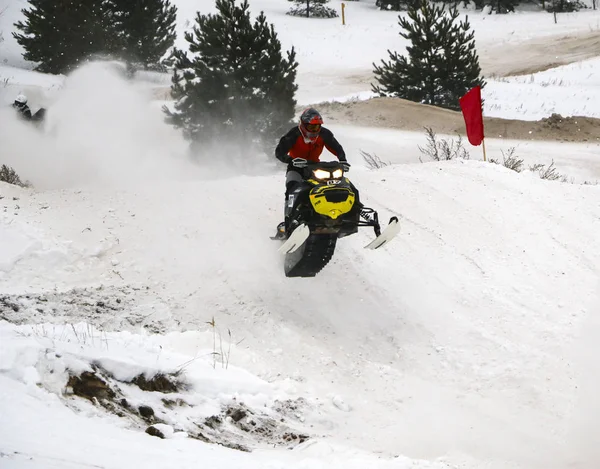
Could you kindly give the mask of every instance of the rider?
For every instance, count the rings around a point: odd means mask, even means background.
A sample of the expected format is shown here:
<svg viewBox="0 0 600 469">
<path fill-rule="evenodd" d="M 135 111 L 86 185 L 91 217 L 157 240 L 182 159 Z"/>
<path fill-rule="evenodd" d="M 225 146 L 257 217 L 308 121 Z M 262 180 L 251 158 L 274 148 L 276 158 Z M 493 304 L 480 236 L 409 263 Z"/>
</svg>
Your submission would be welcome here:
<svg viewBox="0 0 600 469">
<path fill-rule="evenodd" d="M 27 98 L 24 94 L 20 94 L 16 97 L 12 106 L 19 112 L 21 116 L 27 120 L 31 120 L 32 118 L 31 110 L 27 104 Z"/>
<path fill-rule="evenodd" d="M 329 129 L 322 127 L 323 119 L 319 112 L 313 108 L 306 108 L 301 115 L 299 125 L 292 128 L 281 139 L 275 150 L 275 157 L 282 162 L 288 164 L 286 175 L 286 186 L 285 199 L 287 204 L 288 197 L 294 187 L 303 181 L 302 168 L 306 167 L 307 162 L 319 162 L 324 147 L 337 157 L 346 172 L 350 169 L 350 165 L 347 161 L 344 149 Z M 278 226 L 278 232 L 285 233 L 285 221 Z"/>
</svg>

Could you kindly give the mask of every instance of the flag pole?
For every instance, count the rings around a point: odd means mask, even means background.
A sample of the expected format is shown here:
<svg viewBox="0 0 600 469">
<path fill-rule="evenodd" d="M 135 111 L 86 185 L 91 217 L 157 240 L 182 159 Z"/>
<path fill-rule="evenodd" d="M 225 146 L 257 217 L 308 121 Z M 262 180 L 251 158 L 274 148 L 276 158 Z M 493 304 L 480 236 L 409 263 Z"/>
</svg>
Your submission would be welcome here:
<svg viewBox="0 0 600 469">
<path fill-rule="evenodd" d="M 483 138 L 482 141 L 483 154 L 484 162 L 488 161 L 487 160 L 486 155 L 485 138 Z"/>
</svg>

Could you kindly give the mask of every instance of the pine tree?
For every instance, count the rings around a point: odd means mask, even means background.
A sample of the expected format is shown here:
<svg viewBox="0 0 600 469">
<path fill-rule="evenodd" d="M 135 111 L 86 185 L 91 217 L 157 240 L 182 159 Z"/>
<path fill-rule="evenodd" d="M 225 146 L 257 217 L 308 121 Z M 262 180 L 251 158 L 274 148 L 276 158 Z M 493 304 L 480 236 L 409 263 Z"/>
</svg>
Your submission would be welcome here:
<svg viewBox="0 0 600 469">
<path fill-rule="evenodd" d="M 109 0 L 109 8 L 116 20 L 115 25 L 119 31 L 122 50 L 121 54 L 127 61 L 131 65 L 141 66 L 146 69 L 152 66 L 156 66 L 164 56 L 169 48 L 173 46 L 176 36 L 175 32 L 177 7 L 171 5 L 170 0 Z"/>
<path fill-rule="evenodd" d="M 395 52 L 388 51 L 390 58 L 389 62 L 383 61 L 381 66 L 374 65 L 374 73 L 379 86 L 372 85 L 372 90 L 382 96 L 394 96 L 422 103 L 459 110 L 459 98 L 474 86 L 485 87 L 485 82 L 480 76 L 481 71 L 477 54 L 475 49 L 474 32 L 470 30 L 468 17 L 463 21 L 457 22 L 459 14 L 455 6 L 450 8 L 446 14 L 444 6 L 435 6 L 425 0 L 421 4 L 419 8 L 408 8 L 408 18 L 399 17 L 399 24 L 404 31 L 399 34 L 412 42 L 407 48 L 408 57 L 402 56 Z"/>
<path fill-rule="evenodd" d="M 14 25 L 22 33 L 12 33 L 16 40 L 25 50 L 24 59 L 39 63 L 35 70 L 50 73 L 66 73 L 94 55 L 111 53 L 118 49 L 118 36 L 114 27 L 114 19 L 106 9 L 106 0 L 29 0 L 30 8 L 22 10 L 27 22 L 18 22 Z"/>
<path fill-rule="evenodd" d="M 419 0 L 376 0 L 376 6 L 380 8 L 378 9 L 385 10 L 404 11 L 408 10 L 410 6 L 418 5 Z"/>
<path fill-rule="evenodd" d="M 553 0 L 551 1 L 547 1 L 545 5 L 545 10 L 549 12 L 564 13 L 573 12 L 588 8 L 588 6 L 583 2 L 579 0 Z M 595 3 L 592 4 L 595 10 Z"/>
<path fill-rule="evenodd" d="M 287 13 L 288 15 L 297 16 L 310 17 L 331 18 L 338 17 L 337 11 L 325 5 L 331 0 L 293 0 L 295 4 L 290 9 Z"/>
<path fill-rule="evenodd" d="M 176 100 L 174 113 L 164 109 L 173 124 L 183 128 L 185 137 L 202 144 L 213 141 L 226 142 L 240 141 L 246 146 L 251 142 L 272 145 L 290 123 L 295 111 L 294 95 L 297 89 L 295 82 L 297 65 L 294 48 L 287 52 L 287 59 L 282 56 L 281 45 L 272 25 L 267 24 L 265 15 L 262 11 L 252 24 L 247 0 L 236 6 L 234 0 L 216 0 L 217 14 L 197 15 L 193 33 L 188 32 L 185 36 L 192 58 L 179 49 L 175 51 L 175 70 L 173 78 L 172 95 Z"/>
<path fill-rule="evenodd" d="M 515 11 L 515 7 L 519 5 L 520 1 L 518 0 L 493 0 L 491 4 L 494 8 L 496 12 L 500 14 L 504 14 Z"/>
</svg>

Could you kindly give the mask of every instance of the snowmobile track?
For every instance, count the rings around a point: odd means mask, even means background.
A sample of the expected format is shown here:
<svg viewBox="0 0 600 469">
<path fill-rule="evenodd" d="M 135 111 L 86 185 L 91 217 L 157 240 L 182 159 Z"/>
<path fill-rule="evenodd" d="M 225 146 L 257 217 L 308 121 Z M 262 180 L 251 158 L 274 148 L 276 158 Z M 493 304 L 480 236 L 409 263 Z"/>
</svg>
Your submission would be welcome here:
<svg viewBox="0 0 600 469">
<path fill-rule="evenodd" d="M 284 269 L 287 277 L 313 277 L 324 268 L 331 259 L 335 250 L 337 239 L 337 235 L 315 234 L 311 234 L 303 246 L 292 253 L 286 255 Z"/>
</svg>

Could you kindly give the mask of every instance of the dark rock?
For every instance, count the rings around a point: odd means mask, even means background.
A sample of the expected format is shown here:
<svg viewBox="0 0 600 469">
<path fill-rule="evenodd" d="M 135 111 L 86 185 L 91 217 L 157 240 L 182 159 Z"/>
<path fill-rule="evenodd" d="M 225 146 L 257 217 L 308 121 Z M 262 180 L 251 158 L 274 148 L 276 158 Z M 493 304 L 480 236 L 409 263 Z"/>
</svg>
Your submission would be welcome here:
<svg viewBox="0 0 600 469">
<path fill-rule="evenodd" d="M 177 406 L 181 407 L 185 406 L 189 406 L 189 404 L 184 400 L 179 398 L 177 399 L 171 399 L 163 398 L 162 401 L 165 406 L 169 409 L 171 409 Z"/>
<path fill-rule="evenodd" d="M 67 386 L 72 388 L 74 394 L 78 396 L 86 398 L 92 401 L 95 398 L 99 400 L 110 399 L 115 398 L 115 393 L 104 380 L 94 373 L 85 371 L 79 376 L 70 375 Z"/>
<path fill-rule="evenodd" d="M 293 433 L 284 433 L 282 437 L 285 441 L 289 442 L 293 442 L 302 443 L 308 439 L 309 437 L 306 435 L 297 434 Z"/>
<path fill-rule="evenodd" d="M 211 428 L 216 430 L 222 423 L 222 419 L 218 416 L 212 416 L 205 419 L 204 424 L 210 428 Z"/>
<path fill-rule="evenodd" d="M 159 373 L 148 379 L 142 374 L 135 377 L 131 382 L 136 385 L 141 389 L 145 391 L 167 393 L 178 392 L 182 386 L 182 385 L 175 380 L 172 376 L 160 373 Z"/>
<path fill-rule="evenodd" d="M 149 406 L 145 405 L 141 405 L 138 407 L 138 411 L 141 416 L 146 419 L 150 419 L 155 416 L 154 415 L 154 410 Z"/>
<path fill-rule="evenodd" d="M 161 431 L 157 428 L 153 426 L 149 426 L 146 430 L 145 433 L 149 434 L 149 435 L 157 437 L 163 439 L 165 438 L 165 436 L 162 431 Z"/>
<path fill-rule="evenodd" d="M 244 409 L 240 408 L 231 408 L 227 410 L 227 415 L 231 417 L 231 418 L 234 422 L 238 422 L 242 419 L 247 416 L 247 412 Z"/>
</svg>

